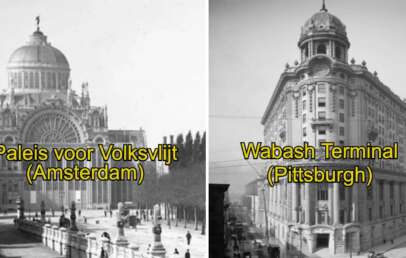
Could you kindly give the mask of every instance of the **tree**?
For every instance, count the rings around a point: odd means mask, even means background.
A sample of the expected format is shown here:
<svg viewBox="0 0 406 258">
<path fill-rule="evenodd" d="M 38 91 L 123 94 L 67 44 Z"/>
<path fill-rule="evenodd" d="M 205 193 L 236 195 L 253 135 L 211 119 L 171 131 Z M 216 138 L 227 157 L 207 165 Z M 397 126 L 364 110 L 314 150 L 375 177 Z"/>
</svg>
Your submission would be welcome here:
<svg viewBox="0 0 406 258">
<path fill-rule="evenodd" d="M 206 132 L 204 132 L 201 140 L 200 147 L 200 152 L 201 158 L 200 156 L 200 161 L 204 161 L 205 163 L 206 157 Z"/>
<path fill-rule="evenodd" d="M 189 131 L 186 136 L 184 147 L 184 153 L 182 157 L 184 166 L 185 165 L 188 165 L 193 162 L 193 140 L 191 131 Z"/>
<path fill-rule="evenodd" d="M 201 160 L 201 139 L 199 131 L 196 134 L 193 144 L 193 162 L 197 162 Z"/>
</svg>

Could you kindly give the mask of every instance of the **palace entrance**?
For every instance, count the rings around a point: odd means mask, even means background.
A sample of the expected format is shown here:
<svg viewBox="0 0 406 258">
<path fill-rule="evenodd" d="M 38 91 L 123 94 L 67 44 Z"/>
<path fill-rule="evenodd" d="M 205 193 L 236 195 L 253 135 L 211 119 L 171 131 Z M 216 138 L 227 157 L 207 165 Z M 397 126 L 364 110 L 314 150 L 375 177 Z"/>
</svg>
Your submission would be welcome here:
<svg viewBox="0 0 406 258">
<path fill-rule="evenodd" d="M 329 234 L 322 233 L 324 234 L 317 234 L 316 241 L 316 247 L 317 249 L 328 248 L 329 246 Z"/>
</svg>

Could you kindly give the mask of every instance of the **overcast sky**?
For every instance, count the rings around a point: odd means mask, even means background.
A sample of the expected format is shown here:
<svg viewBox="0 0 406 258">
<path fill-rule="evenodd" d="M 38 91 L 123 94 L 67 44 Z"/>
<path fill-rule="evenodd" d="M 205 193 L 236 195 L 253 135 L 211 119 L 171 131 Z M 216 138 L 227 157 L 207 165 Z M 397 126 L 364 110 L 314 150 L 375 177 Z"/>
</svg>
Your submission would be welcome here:
<svg viewBox="0 0 406 258">
<path fill-rule="evenodd" d="M 297 45 L 301 27 L 307 19 L 320 10 L 322 0 L 212 0 L 210 4 L 210 26 L 209 30 L 210 42 L 210 140 L 210 182 L 232 182 L 231 193 L 242 193 L 244 184 L 255 178 L 255 171 L 244 161 L 239 161 L 242 157 L 239 145 L 239 141 L 262 141 L 263 129 L 259 122 L 286 63 L 292 64 L 299 56 Z M 327 9 L 346 25 L 348 37 L 351 44 L 349 56 L 360 63 L 365 59 L 369 70 L 378 72 L 379 78 L 397 94 L 402 98 L 406 98 L 406 88 L 403 77 L 406 66 L 406 18 L 404 14 L 406 9 L 406 0 L 326 0 Z M 245 119 L 227 119 L 221 116 L 244 116 Z"/>
<path fill-rule="evenodd" d="M 6 67 L 9 57 L 14 50 L 27 42 L 29 36 L 35 29 L 35 16 L 41 15 L 41 30 L 48 36 L 48 40 L 65 54 L 70 64 L 73 89 L 79 90 L 83 81 L 88 81 L 93 105 L 108 105 L 109 125 L 110 129 L 138 129 L 142 126 L 146 131 L 148 143 L 152 145 L 161 142 L 164 135 L 205 129 L 207 114 L 207 75 L 208 71 L 207 4 L 206 0 L 102 0 L 69 0 L 64 1 L 46 0 L 27 1 L 19 0 L 3 0 L 0 9 L 0 30 L 2 34 L 0 44 L 0 89 L 7 88 Z"/>
</svg>

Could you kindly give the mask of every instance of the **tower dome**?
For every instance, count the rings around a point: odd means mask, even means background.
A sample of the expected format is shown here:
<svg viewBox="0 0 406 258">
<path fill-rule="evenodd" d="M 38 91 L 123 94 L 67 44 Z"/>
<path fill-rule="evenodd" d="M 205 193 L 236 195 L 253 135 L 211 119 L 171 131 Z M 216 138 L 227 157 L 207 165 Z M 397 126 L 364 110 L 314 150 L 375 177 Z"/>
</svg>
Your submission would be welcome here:
<svg viewBox="0 0 406 258">
<path fill-rule="evenodd" d="M 16 92 L 21 91 L 53 91 L 66 92 L 68 87 L 68 83 L 70 75 L 70 69 L 68 61 L 63 53 L 48 42 L 46 36 L 37 26 L 37 29 L 30 37 L 28 42 L 23 46 L 15 50 L 11 55 L 7 66 L 9 82 L 9 87 L 14 89 Z"/>
<path fill-rule="evenodd" d="M 315 55 L 324 54 L 329 56 L 336 60 L 343 62 L 347 62 L 347 54 L 350 44 L 347 37 L 346 28 L 339 18 L 328 12 L 328 11 L 323 0 L 323 5 L 320 11 L 311 16 L 304 24 L 301 29 L 300 39 L 299 40 L 298 45 L 302 53 L 302 61 L 305 61 Z"/>
<path fill-rule="evenodd" d="M 322 9 L 316 13 L 310 18 L 306 21 L 301 30 L 300 41 L 304 40 L 310 37 L 326 35 L 339 37 L 348 42 L 345 25 L 341 21 L 341 20 L 332 14 L 327 11 L 327 9 Z"/>
</svg>

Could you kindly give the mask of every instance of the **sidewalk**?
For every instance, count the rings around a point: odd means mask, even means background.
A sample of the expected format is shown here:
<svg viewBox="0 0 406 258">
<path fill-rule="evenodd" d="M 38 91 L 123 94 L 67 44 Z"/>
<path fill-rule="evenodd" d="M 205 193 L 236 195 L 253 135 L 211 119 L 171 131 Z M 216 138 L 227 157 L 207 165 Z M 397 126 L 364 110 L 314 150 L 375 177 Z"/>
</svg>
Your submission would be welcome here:
<svg viewBox="0 0 406 258">
<path fill-rule="evenodd" d="M 376 253 L 384 253 L 385 258 L 406 258 L 406 235 L 401 237 L 394 239 L 394 245 L 389 242 L 372 248 L 370 250 Z M 328 249 L 323 249 L 309 256 L 311 258 L 348 258 L 350 257 L 349 253 L 342 254 L 330 255 Z M 367 258 L 369 250 L 360 254 L 361 255 L 352 254 L 352 258 Z"/>
</svg>

